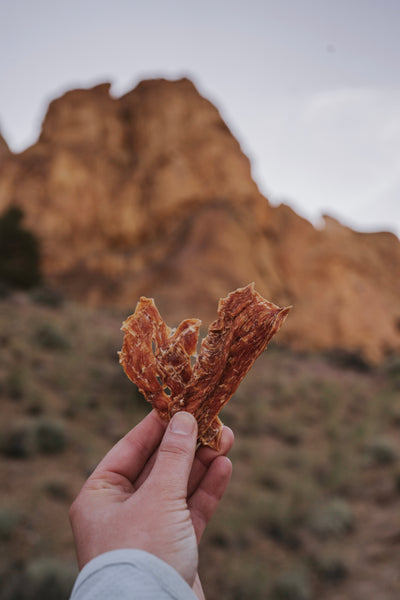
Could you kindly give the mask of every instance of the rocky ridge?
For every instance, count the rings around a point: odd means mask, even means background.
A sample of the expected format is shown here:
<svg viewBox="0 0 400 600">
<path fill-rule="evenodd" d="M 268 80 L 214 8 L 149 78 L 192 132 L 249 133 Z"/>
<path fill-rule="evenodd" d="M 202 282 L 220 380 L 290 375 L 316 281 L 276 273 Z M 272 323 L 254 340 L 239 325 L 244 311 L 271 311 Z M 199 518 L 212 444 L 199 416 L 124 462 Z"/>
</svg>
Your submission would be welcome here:
<svg viewBox="0 0 400 600">
<path fill-rule="evenodd" d="M 169 325 L 185 317 L 201 317 L 206 324 L 215 317 L 218 298 L 254 280 L 258 291 L 277 304 L 295 306 L 279 336 L 279 341 L 299 349 L 341 348 L 362 353 L 370 361 L 378 361 L 387 353 L 400 351 L 400 240 L 391 233 L 358 233 L 326 216 L 324 228 L 318 230 L 285 205 L 273 207 L 259 191 L 251 175 L 250 163 L 214 105 L 200 95 L 189 79 L 175 81 L 159 80 L 142 81 L 134 90 L 119 98 L 112 97 L 108 83 L 90 89 L 70 91 L 50 104 L 38 142 L 17 156 L 0 148 L 0 211 L 13 202 L 23 208 L 27 225 L 41 238 L 44 271 L 48 281 L 76 300 L 95 305 L 113 305 L 132 311 L 140 294 L 153 297 Z"/>
<path fill-rule="evenodd" d="M 6 141 L 0 132 L 0 161 L 9 156 L 10 156 L 11 152 Z"/>
</svg>

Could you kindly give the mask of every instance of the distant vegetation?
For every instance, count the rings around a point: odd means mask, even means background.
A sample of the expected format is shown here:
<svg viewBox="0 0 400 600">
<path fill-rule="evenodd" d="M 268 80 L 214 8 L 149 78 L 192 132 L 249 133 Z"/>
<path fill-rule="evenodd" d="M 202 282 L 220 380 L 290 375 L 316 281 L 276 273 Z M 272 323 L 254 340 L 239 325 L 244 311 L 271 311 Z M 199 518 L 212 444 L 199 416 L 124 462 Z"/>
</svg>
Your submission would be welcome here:
<svg viewBox="0 0 400 600">
<path fill-rule="evenodd" d="M 400 357 L 391 356 L 381 367 L 365 367 L 355 356 L 300 354 L 272 345 L 256 364 L 222 414 L 223 421 L 235 430 L 236 440 L 232 452 L 234 471 L 230 487 L 202 542 L 200 571 L 208 600 L 325 600 L 366 596 L 361 590 L 371 590 L 371 597 L 391 600 L 400 597 L 398 572 L 400 541 Z M 76 571 L 73 544 L 67 518 L 68 506 L 91 470 L 111 445 L 144 416 L 150 408 L 119 366 L 117 352 L 121 345 L 120 324 L 126 315 L 97 311 L 71 304 L 43 301 L 41 294 L 30 293 L 20 306 L 11 297 L 0 300 L 0 392 L 2 412 L 0 427 L 0 464 L 3 486 L 0 504 L 0 600 L 67 600 Z"/>
<path fill-rule="evenodd" d="M 40 258 L 39 242 L 35 235 L 22 225 L 23 217 L 23 212 L 18 206 L 10 206 L 0 217 L 0 285 L 4 290 L 9 287 L 23 289 L 28 289 L 38 285 L 41 281 Z"/>
</svg>

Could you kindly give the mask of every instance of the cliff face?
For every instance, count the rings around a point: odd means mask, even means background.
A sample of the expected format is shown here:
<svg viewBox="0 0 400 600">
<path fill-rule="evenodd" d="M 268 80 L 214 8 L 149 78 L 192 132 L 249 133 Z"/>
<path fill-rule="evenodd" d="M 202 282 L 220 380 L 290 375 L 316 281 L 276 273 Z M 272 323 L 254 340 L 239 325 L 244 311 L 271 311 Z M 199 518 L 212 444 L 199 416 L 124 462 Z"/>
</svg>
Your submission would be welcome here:
<svg viewBox="0 0 400 600">
<path fill-rule="evenodd" d="M 7 144 L 7 143 L 1 134 L 0 132 L 0 164 L 2 160 L 10 156 L 11 152 Z"/>
<path fill-rule="evenodd" d="M 89 90 L 73 90 L 50 104 L 38 143 L 19 155 L 6 154 L 0 162 L 0 210 L 12 202 L 23 206 L 27 225 L 41 237 L 44 254 L 44 269 L 49 281 L 80 301 L 133 309 L 140 294 L 154 297 L 163 315 L 170 324 L 184 317 L 199 316 L 207 323 L 215 317 L 217 299 L 235 288 L 255 280 L 258 291 L 276 303 L 295 305 L 280 335 L 280 341 L 298 348 L 316 349 L 338 347 L 364 352 L 369 359 L 378 360 L 387 352 L 400 349 L 400 242 L 393 234 L 359 234 L 328 218 L 323 230 L 318 230 L 285 206 L 271 207 L 252 180 L 249 162 L 214 106 L 200 95 L 191 82 L 185 79 L 174 82 L 159 80 L 145 81 L 118 100 L 111 96 L 108 83 Z"/>
</svg>

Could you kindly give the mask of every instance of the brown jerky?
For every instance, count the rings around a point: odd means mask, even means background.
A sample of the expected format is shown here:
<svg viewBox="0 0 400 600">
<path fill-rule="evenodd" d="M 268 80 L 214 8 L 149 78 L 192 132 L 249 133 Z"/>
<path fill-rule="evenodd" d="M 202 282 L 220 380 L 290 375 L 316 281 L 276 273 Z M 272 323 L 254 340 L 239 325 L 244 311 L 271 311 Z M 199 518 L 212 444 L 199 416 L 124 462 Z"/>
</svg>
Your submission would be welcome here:
<svg viewBox="0 0 400 600">
<path fill-rule="evenodd" d="M 182 410 L 192 413 L 198 421 L 198 441 L 218 450 L 223 425 L 217 415 L 232 396 L 258 356 L 265 350 L 269 341 L 279 329 L 287 316 L 289 308 L 280 308 L 260 296 L 254 289 L 254 283 L 246 287 L 238 289 L 219 301 L 217 320 L 210 325 L 207 336 L 203 340 L 193 368 L 190 359 L 195 356 L 201 320 L 193 319 L 184 320 L 176 330 L 171 330 L 163 321 L 152 299 L 141 297 L 134 313 L 123 324 L 122 329 L 125 333 L 123 344 L 120 354 L 120 361 L 127 375 L 138 387 L 144 396 L 158 412 L 163 419 L 169 420 L 175 412 Z"/>
</svg>

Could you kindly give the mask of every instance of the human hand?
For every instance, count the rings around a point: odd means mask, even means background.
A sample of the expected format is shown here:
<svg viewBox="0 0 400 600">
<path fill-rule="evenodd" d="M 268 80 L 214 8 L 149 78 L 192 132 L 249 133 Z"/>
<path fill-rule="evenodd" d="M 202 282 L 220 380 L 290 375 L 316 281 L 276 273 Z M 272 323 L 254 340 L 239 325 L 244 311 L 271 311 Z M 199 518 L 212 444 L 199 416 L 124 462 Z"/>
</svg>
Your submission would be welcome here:
<svg viewBox="0 0 400 600">
<path fill-rule="evenodd" d="M 225 455 L 233 444 L 233 434 L 229 428 L 224 427 L 221 440 L 221 449 L 219 453 L 202 445 L 196 452 L 197 424 L 193 416 L 185 412 L 177 412 L 167 426 L 153 410 L 149 415 L 112 448 L 86 482 L 70 510 L 70 516 L 80 569 L 95 556 L 108 551 L 124 548 L 140 549 L 152 553 L 175 568 L 193 589 L 199 598 L 203 597 L 200 582 L 197 575 L 198 557 L 198 544 L 205 528 L 225 490 L 231 476 L 231 463 Z"/>
</svg>

